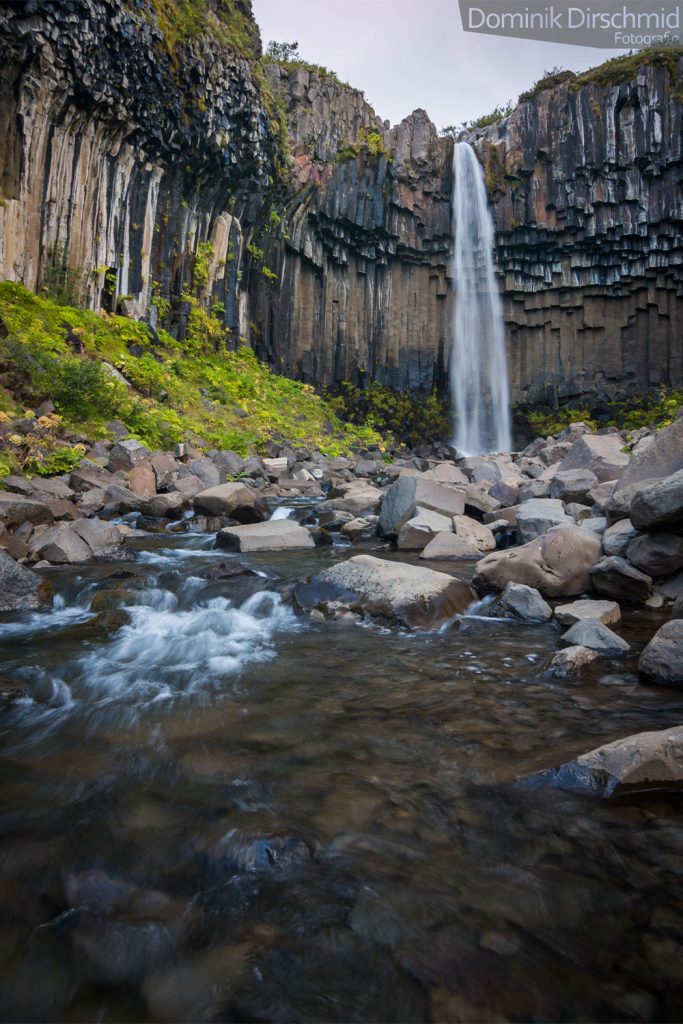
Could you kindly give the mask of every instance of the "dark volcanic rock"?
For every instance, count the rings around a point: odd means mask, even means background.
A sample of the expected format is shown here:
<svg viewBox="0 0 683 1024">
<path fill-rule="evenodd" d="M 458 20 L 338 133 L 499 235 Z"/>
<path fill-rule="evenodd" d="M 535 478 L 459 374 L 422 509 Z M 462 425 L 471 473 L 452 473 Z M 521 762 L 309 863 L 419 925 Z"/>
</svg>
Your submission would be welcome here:
<svg viewBox="0 0 683 1024">
<path fill-rule="evenodd" d="M 639 670 L 653 682 L 678 687 L 683 686 L 683 618 L 675 618 L 661 627 L 644 650 L 639 661 Z"/>
<path fill-rule="evenodd" d="M 603 559 L 589 571 L 592 585 L 597 592 L 613 598 L 618 601 L 624 600 L 639 604 L 643 604 L 650 596 L 652 588 L 652 579 L 631 565 L 623 558 L 619 556 L 611 556 Z"/>
<path fill-rule="evenodd" d="M 600 797 L 618 796 L 628 792 L 642 792 L 679 789 L 683 783 L 683 726 L 660 731 L 639 733 L 597 748 L 558 767 L 536 773 L 522 780 L 522 785 L 531 788 L 549 786 Z"/>
<path fill-rule="evenodd" d="M 11 611 L 36 609 L 51 596 L 51 586 L 37 574 L 26 569 L 11 558 L 4 550 L 0 549 L 0 611 Z"/>
</svg>

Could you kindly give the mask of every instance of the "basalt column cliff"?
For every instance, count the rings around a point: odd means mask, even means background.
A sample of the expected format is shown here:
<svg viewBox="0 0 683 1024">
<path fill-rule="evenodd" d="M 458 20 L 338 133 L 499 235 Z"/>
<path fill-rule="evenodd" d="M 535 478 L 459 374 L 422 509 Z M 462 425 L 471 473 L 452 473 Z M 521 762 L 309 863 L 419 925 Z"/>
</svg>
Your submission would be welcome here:
<svg viewBox="0 0 683 1024">
<path fill-rule="evenodd" d="M 224 325 L 226 345 L 243 335 L 277 370 L 319 384 L 373 378 L 398 389 L 446 388 L 451 337 L 452 139 L 440 137 L 424 111 L 416 111 L 395 128 L 380 120 L 359 92 L 314 67 L 262 63 L 259 38 L 247 0 L 206 0 L 207 21 L 187 22 L 167 0 L 80 0 L 71 4 L 44 5 L 0 2 L 0 113 L 3 143 L 0 153 L 0 274 L 35 289 L 59 283 L 82 303 L 139 316 L 162 313 L 182 338 L 193 302 L 205 306 Z M 513 401 L 563 400 L 682 383 L 681 326 L 683 321 L 682 58 L 670 54 L 635 58 L 578 78 L 567 74 L 524 97 L 512 115 L 468 137 L 484 166 L 497 229 L 497 269 L 503 293 Z"/>
</svg>

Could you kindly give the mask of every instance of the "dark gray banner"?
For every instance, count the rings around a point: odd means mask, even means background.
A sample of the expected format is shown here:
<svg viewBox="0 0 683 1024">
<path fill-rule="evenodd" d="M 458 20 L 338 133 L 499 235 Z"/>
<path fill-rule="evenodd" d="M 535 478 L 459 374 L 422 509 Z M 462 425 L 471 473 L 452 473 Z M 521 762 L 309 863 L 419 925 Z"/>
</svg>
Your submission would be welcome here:
<svg viewBox="0 0 683 1024">
<path fill-rule="evenodd" d="M 659 0 L 655 2 L 640 0 L 577 0 L 551 3 L 540 0 L 459 0 L 464 31 L 518 38 L 531 39 L 602 48 L 635 49 L 648 46 L 680 43 L 683 25 L 683 0 Z"/>
</svg>

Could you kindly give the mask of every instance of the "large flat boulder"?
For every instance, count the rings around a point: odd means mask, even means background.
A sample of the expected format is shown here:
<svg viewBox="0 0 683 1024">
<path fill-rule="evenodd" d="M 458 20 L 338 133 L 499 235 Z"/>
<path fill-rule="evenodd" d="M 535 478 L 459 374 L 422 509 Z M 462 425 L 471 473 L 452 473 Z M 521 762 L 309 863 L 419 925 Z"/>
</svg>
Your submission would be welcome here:
<svg viewBox="0 0 683 1024">
<path fill-rule="evenodd" d="M 664 730 L 638 733 L 599 747 L 557 767 L 539 772 L 527 777 L 523 782 L 528 787 L 548 786 L 599 797 L 620 796 L 627 793 L 679 789 L 683 780 L 683 727 L 678 726 Z"/>
<path fill-rule="evenodd" d="M 148 461 L 152 453 L 139 441 L 135 439 L 127 439 L 116 443 L 112 448 L 109 455 L 108 470 L 113 473 L 119 471 L 129 471 L 139 464 Z"/>
<path fill-rule="evenodd" d="M 38 608 L 50 596 L 51 588 L 39 575 L 27 569 L 15 561 L 7 552 L 0 548 L 0 612 L 30 610 Z"/>
<path fill-rule="evenodd" d="M 94 518 L 90 519 L 81 519 L 71 525 L 71 529 L 86 543 L 94 555 L 99 555 L 119 547 L 123 542 L 123 537 L 116 527 L 99 519 Z"/>
<path fill-rule="evenodd" d="M 617 624 L 621 619 L 621 612 L 618 604 L 614 601 L 602 600 L 585 599 L 555 607 L 554 615 L 561 626 L 570 627 L 579 622 L 589 620 L 595 620 L 607 625 Z"/>
<path fill-rule="evenodd" d="M 590 569 L 591 584 L 597 592 L 618 601 L 624 600 L 641 605 L 650 597 L 652 590 L 652 578 L 631 565 L 623 558 L 619 556 L 612 556 L 602 559 Z"/>
<path fill-rule="evenodd" d="M 520 505 L 517 512 L 517 523 L 519 531 L 524 541 L 527 542 L 545 533 L 553 527 L 574 525 L 573 519 L 566 515 L 563 503 L 558 499 L 529 499 Z"/>
<path fill-rule="evenodd" d="M 383 499 L 378 526 L 380 535 L 388 537 L 396 537 L 405 523 L 413 517 L 418 506 L 450 517 L 463 514 L 465 502 L 462 492 L 440 483 L 430 480 L 425 480 L 420 476 L 403 476 L 389 487 Z"/>
<path fill-rule="evenodd" d="M 267 551 L 312 548 L 315 543 L 310 531 L 291 520 L 281 519 L 238 526 L 226 527 L 219 531 L 216 538 L 217 546 L 242 552 Z"/>
<path fill-rule="evenodd" d="M 256 523 L 264 520 L 267 514 L 266 508 L 254 490 L 239 482 L 231 482 L 208 488 L 196 493 L 193 498 L 193 504 L 195 508 L 215 516 L 229 516 L 244 524 Z"/>
<path fill-rule="evenodd" d="M 639 671 L 645 675 L 650 681 L 664 685 L 679 687 L 683 687 L 683 618 L 674 618 L 660 628 L 642 652 L 639 662 Z"/>
<path fill-rule="evenodd" d="M 337 563 L 305 582 L 299 583 L 295 589 L 295 598 L 304 610 L 318 609 L 327 614 L 335 614 L 340 609 L 401 623 L 409 627 L 427 629 L 436 628 L 467 608 L 476 596 L 469 585 L 449 575 L 426 568 L 379 559 L 368 555 L 358 555 L 344 562 Z"/>
<path fill-rule="evenodd" d="M 683 469 L 671 475 L 645 486 L 635 492 L 631 501 L 630 516 L 633 525 L 639 530 L 673 530 L 677 532 L 683 531 Z"/>
<path fill-rule="evenodd" d="M 558 473 L 579 469 L 588 470 L 596 476 L 599 482 L 617 479 L 622 471 L 629 464 L 629 456 L 621 450 L 623 446 L 623 442 L 619 434 L 608 434 L 604 435 L 585 435 L 577 439 L 571 446 L 559 465 Z"/>
<path fill-rule="evenodd" d="M 553 528 L 543 535 L 519 547 L 495 552 L 487 556 L 478 563 L 474 579 L 475 588 L 482 591 L 504 590 L 509 582 L 522 583 L 538 590 L 546 597 L 553 598 L 575 596 L 589 588 L 589 569 L 599 561 L 601 547 L 599 538 L 591 531 L 585 531 L 573 525 Z"/>
</svg>

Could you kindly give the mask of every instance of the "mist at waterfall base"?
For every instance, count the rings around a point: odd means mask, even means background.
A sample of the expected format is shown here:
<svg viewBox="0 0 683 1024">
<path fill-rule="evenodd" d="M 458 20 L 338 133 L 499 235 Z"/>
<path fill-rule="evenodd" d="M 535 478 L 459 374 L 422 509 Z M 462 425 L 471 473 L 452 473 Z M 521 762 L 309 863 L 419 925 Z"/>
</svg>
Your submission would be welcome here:
<svg viewBox="0 0 683 1024">
<path fill-rule="evenodd" d="M 455 229 L 454 266 L 455 301 L 451 362 L 451 387 L 455 413 L 454 445 L 460 454 L 468 456 L 494 452 L 510 452 L 511 438 L 508 377 L 502 305 L 494 274 L 493 257 L 493 225 L 488 206 L 483 171 L 472 147 L 466 143 L 456 143 L 454 150 L 454 182 L 453 205 Z"/>
</svg>

